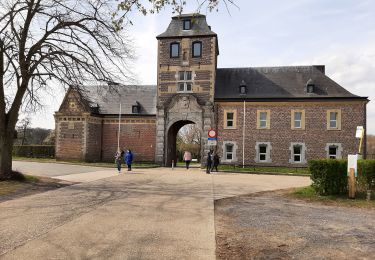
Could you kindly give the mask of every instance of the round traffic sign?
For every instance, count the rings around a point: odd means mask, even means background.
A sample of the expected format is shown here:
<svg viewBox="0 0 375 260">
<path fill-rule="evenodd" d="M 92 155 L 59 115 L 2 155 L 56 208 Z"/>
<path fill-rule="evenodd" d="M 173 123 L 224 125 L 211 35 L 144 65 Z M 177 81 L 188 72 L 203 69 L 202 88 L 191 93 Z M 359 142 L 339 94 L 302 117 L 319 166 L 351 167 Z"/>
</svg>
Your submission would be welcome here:
<svg viewBox="0 0 375 260">
<path fill-rule="evenodd" d="M 210 129 L 208 132 L 208 137 L 213 138 L 217 137 L 216 136 L 216 131 L 214 129 Z"/>
</svg>

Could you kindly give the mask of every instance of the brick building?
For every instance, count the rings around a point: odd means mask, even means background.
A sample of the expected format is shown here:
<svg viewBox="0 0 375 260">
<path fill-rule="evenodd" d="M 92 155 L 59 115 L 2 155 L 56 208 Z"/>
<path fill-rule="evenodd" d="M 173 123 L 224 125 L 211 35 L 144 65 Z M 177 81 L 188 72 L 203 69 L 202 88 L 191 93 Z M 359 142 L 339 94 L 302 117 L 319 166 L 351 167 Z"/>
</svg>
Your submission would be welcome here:
<svg viewBox="0 0 375 260">
<path fill-rule="evenodd" d="M 215 149 L 220 155 L 222 163 L 234 164 L 261 165 L 305 166 L 308 159 L 323 158 L 343 158 L 348 154 L 357 153 L 358 141 L 354 138 L 357 125 L 366 126 L 366 110 L 367 98 L 354 95 L 349 92 L 325 75 L 325 67 L 321 65 L 313 66 L 304 66 L 249 68 L 217 68 L 218 46 L 218 38 L 208 25 L 204 14 L 174 16 L 166 31 L 158 36 L 157 86 L 129 86 L 125 85 L 86 87 L 86 91 L 78 91 L 74 88 L 69 89 L 59 111 L 55 113 L 56 125 L 56 158 L 61 159 L 73 159 L 93 161 L 111 161 L 117 148 L 117 139 L 119 131 L 119 102 L 122 106 L 120 125 L 120 146 L 135 151 L 137 161 L 154 161 L 163 165 L 170 165 L 172 160 L 176 161 L 176 136 L 180 128 L 187 124 L 195 123 L 201 130 L 202 140 L 202 149 L 201 158 L 203 162 L 209 149 Z M 217 130 L 218 141 L 216 146 L 209 146 L 207 142 L 207 131 L 212 128 Z"/>
</svg>

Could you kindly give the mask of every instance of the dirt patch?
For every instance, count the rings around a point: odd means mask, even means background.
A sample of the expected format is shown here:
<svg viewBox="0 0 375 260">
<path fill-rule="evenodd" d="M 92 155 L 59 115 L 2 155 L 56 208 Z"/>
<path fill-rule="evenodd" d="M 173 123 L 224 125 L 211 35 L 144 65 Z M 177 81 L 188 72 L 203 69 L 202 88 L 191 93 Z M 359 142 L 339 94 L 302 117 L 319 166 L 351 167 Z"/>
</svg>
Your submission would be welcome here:
<svg viewBox="0 0 375 260">
<path fill-rule="evenodd" d="M 68 186 L 73 184 L 73 183 L 56 179 L 45 177 L 38 177 L 38 181 L 27 181 L 23 182 L 19 181 L 4 181 L 0 182 L 0 202 L 22 197 L 43 192 Z"/>
<path fill-rule="evenodd" d="M 371 209 L 350 208 L 308 203 L 283 196 L 284 192 L 268 192 L 252 195 L 242 196 L 219 200 L 215 201 L 215 217 L 217 248 L 215 253 L 218 259 L 333 259 L 372 259 L 375 254 L 375 210 Z"/>
</svg>

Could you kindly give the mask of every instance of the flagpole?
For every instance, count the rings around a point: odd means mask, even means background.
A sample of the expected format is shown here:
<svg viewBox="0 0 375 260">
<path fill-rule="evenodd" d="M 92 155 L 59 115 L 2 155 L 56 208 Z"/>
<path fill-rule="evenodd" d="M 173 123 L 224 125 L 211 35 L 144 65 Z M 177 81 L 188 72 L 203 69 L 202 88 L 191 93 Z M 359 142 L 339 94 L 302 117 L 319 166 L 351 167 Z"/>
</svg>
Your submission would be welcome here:
<svg viewBox="0 0 375 260">
<path fill-rule="evenodd" d="M 118 131 L 118 151 L 120 151 L 120 139 L 121 123 L 121 100 L 120 98 L 119 111 L 119 116 Z"/>
</svg>

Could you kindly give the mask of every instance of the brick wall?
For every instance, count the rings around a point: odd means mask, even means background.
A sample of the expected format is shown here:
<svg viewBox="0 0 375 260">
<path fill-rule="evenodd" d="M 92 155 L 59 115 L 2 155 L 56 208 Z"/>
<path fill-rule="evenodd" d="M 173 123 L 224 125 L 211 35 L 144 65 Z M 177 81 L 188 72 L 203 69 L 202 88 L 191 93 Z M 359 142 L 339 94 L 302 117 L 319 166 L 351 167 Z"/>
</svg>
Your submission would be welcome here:
<svg viewBox="0 0 375 260">
<path fill-rule="evenodd" d="M 356 154 L 358 147 L 358 141 L 355 137 L 356 126 L 366 124 L 364 112 L 366 103 L 362 102 L 349 101 L 345 103 L 339 102 L 314 102 L 299 103 L 295 102 L 283 103 L 272 103 L 268 102 L 260 103 L 253 103 L 247 102 L 246 107 L 245 150 L 245 164 L 250 165 L 255 165 L 256 149 L 256 142 L 270 142 L 272 147 L 271 154 L 272 163 L 258 163 L 263 165 L 298 166 L 301 164 L 290 164 L 289 160 L 291 156 L 290 147 L 291 142 L 305 143 L 306 147 L 306 160 L 310 159 L 327 158 L 326 143 L 341 143 L 343 148 L 342 157 L 345 158 L 349 154 Z M 222 158 L 223 152 L 222 146 L 224 141 L 234 141 L 238 147 L 236 152 L 237 160 L 236 164 L 242 164 L 243 102 L 231 103 L 220 102 L 217 107 L 218 119 L 218 151 Z M 327 109 L 341 109 L 342 125 L 341 130 L 327 130 Z M 305 130 L 291 130 L 291 109 L 305 109 Z M 256 117 L 258 108 L 260 110 L 270 110 L 270 129 L 256 129 Z M 224 129 L 224 109 L 233 109 L 237 111 L 237 125 L 236 129 Z"/>
<path fill-rule="evenodd" d="M 56 160 L 84 160 L 84 126 L 85 122 L 81 121 L 74 121 L 59 121 L 57 124 L 58 129 L 57 133 L 56 142 Z M 74 118 L 66 118 L 69 120 Z M 71 126 L 74 125 L 74 128 Z"/>
<path fill-rule="evenodd" d="M 154 117 L 140 118 L 136 118 L 126 118 L 122 119 L 120 141 L 120 147 L 125 150 L 130 148 L 134 154 L 134 161 L 139 161 L 151 162 L 155 161 L 156 125 Z M 110 162 L 114 160 L 114 156 L 117 150 L 117 143 L 118 121 L 114 119 L 110 120 L 105 118 L 103 126 L 102 153 L 102 160 Z"/>
<path fill-rule="evenodd" d="M 90 122 L 87 126 L 87 144 L 86 157 L 85 161 L 100 161 L 101 157 L 102 143 L 101 144 L 102 138 L 102 127 L 101 123 L 97 123 Z"/>
</svg>

